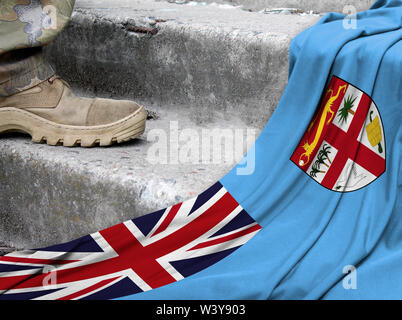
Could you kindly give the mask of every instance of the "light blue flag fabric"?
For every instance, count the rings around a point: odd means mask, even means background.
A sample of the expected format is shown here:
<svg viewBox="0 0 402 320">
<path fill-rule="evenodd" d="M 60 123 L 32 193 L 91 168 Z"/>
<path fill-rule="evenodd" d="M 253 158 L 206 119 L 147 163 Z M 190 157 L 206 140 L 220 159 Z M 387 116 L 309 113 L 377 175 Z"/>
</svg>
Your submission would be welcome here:
<svg viewBox="0 0 402 320">
<path fill-rule="evenodd" d="M 402 130 L 402 0 L 378 0 L 369 11 L 358 13 L 354 22 L 348 24 L 344 15 L 331 13 L 322 18 L 316 25 L 298 35 L 292 42 L 290 50 L 290 64 L 288 85 L 275 112 L 245 159 L 252 160 L 251 153 L 255 153 L 255 168 L 251 175 L 238 175 L 244 164 L 239 164 L 220 181 L 239 203 L 262 227 L 255 237 L 226 258 L 204 270 L 180 281 L 146 292 L 127 296 L 122 299 L 402 299 Z M 290 160 L 320 104 L 321 99 L 325 97 L 333 75 L 339 78 L 358 94 L 362 92 L 373 100 L 377 108 L 381 125 L 370 119 L 365 124 L 368 136 L 375 140 L 372 150 L 379 150 L 381 145 L 386 162 L 385 172 L 368 184 L 351 192 L 338 192 L 335 184 L 332 190 L 320 184 Z M 359 173 L 349 172 L 348 179 Z"/>
</svg>

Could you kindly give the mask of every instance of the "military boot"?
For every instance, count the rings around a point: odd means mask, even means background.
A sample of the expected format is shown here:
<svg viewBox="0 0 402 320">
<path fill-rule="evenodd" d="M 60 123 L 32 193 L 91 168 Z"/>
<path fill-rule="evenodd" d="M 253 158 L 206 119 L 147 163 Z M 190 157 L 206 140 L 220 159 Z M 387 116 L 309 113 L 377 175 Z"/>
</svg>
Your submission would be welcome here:
<svg viewBox="0 0 402 320">
<path fill-rule="evenodd" d="M 145 131 L 146 111 L 143 107 L 132 101 L 95 98 L 95 99 L 78 97 L 74 95 L 67 83 L 57 76 L 53 77 L 33 87 L 10 96 L 0 98 L 0 132 L 15 131 L 28 133 L 34 142 L 46 142 L 50 145 L 57 145 L 91 147 L 96 145 L 107 146 L 115 142 L 119 143 L 136 138 Z"/>
</svg>

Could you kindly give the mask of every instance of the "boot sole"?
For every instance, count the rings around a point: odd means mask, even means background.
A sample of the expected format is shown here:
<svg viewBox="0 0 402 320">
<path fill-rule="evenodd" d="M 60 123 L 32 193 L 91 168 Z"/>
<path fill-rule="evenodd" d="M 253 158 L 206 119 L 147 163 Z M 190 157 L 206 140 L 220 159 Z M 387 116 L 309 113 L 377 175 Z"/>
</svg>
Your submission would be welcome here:
<svg viewBox="0 0 402 320">
<path fill-rule="evenodd" d="M 72 147 L 79 146 L 83 147 L 104 146 L 108 146 L 114 143 L 120 143 L 134 139 L 144 132 L 147 114 L 144 108 L 142 107 L 134 113 L 116 122 L 104 125 L 94 126 L 78 126 L 64 125 L 53 122 L 21 109 L 13 108 L 0 108 L 0 133 L 14 131 L 27 133 L 32 137 L 32 141 L 38 143 L 46 142 L 49 146 L 62 145 L 66 147 Z"/>
</svg>

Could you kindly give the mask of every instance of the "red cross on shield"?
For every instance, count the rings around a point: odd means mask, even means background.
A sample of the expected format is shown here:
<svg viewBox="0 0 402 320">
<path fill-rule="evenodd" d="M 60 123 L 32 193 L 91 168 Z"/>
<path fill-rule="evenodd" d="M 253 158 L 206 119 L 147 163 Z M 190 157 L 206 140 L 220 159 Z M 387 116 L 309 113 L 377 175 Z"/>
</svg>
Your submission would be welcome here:
<svg viewBox="0 0 402 320">
<path fill-rule="evenodd" d="M 328 189 L 340 192 L 348 192 L 360 189 L 371 183 L 383 174 L 386 168 L 386 159 L 385 138 L 382 120 L 378 108 L 370 97 L 360 89 L 337 77 L 333 76 L 324 94 L 319 107 L 290 160 L 314 180 Z"/>
</svg>

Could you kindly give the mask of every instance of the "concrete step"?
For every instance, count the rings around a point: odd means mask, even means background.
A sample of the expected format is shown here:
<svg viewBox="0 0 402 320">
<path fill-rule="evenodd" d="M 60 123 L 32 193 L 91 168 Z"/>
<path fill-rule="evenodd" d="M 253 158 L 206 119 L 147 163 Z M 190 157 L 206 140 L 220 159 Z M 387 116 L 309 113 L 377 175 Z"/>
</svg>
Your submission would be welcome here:
<svg viewBox="0 0 402 320">
<path fill-rule="evenodd" d="M 289 43 L 296 34 L 315 23 L 320 17 L 316 15 L 265 14 L 224 7 L 183 5 L 143 0 L 107 0 L 97 1 L 79 0 L 71 22 L 56 41 L 46 49 L 46 53 L 53 62 L 58 72 L 73 85 L 73 89 L 83 95 L 132 99 L 146 106 L 153 118 L 148 121 L 146 131 L 142 137 L 131 142 L 106 148 L 87 149 L 55 147 L 39 144 L 32 144 L 27 136 L 12 134 L 0 136 L 0 240 L 4 245 L 20 249 L 45 246 L 70 240 L 132 218 L 140 216 L 195 196 L 221 178 L 237 163 L 252 144 L 270 117 L 286 85 Z M 210 147 L 203 135 L 216 138 Z"/>
<path fill-rule="evenodd" d="M 242 9 L 250 11 L 257 11 L 284 8 L 291 8 L 298 9 L 302 12 L 315 12 L 319 13 L 336 12 L 340 12 L 342 13 L 352 7 L 357 11 L 363 11 L 369 9 L 371 5 L 376 1 L 372 0 L 340 0 L 336 1 L 326 0 L 192 0 L 167 0 L 168 2 L 173 3 L 194 5 L 194 1 L 201 5 L 211 4 L 218 5 L 222 4 L 228 6 L 241 6 Z"/>
<path fill-rule="evenodd" d="M 0 242 L 0 256 L 2 256 L 8 253 L 15 251 L 17 249 L 4 245 Z"/>
<path fill-rule="evenodd" d="M 148 104 L 164 108 L 168 105 L 183 105 L 204 110 L 202 116 L 216 112 L 233 113 L 252 125 L 263 126 L 276 106 L 286 85 L 288 69 L 288 55 L 289 43 L 294 36 L 316 22 L 320 17 L 316 15 L 284 15 L 249 12 L 236 8 L 229 9 L 212 6 L 193 6 L 141 0 L 106 0 L 98 1 L 78 0 L 71 22 L 57 40 L 47 48 L 47 55 L 61 75 L 76 87 L 85 88 L 98 95 L 147 100 Z"/>
<path fill-rule="evenodd" d="M 198 125 L 186 107 L 171 106 L 168 111 L 161 110 L 158 114 L 159 119 L 148 120 L 146 131 L 139 139 L 106 148 L 74 148 L 54 147 L 43 144 L 33 144 L 28 136 L 12 133 L 0 136 L 0 231 L 0 241 L 6 245 L 20 249 L 41 247 L 71 240 L 116 224 L 157 210 L 193 197 L 217 181 L 239 161 L 253 143 L 259 133 L 259 129 L 248 126 L 238 119 L 222 117 L 211 119 L 206 123 Z"/>
</svg>

